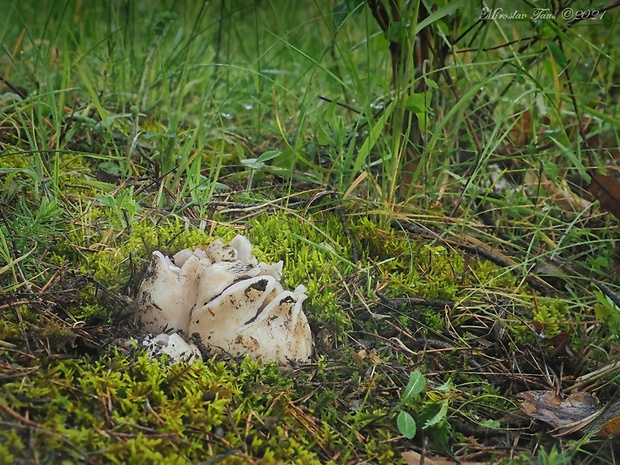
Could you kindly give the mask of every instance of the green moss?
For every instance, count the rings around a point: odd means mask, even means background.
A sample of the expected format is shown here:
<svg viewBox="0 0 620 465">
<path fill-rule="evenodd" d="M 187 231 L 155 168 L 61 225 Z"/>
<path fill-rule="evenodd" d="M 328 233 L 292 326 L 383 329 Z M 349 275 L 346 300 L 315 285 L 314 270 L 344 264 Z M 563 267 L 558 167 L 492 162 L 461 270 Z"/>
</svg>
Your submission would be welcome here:
<svg viewBox="0 0 620 465">
<path fill-rule="evenodd" d="M 23 338 L 20 332 L 18 323 L 7 318 L 3 317 L 0 321 L 0 341 L 11 343 L 19 342 Z"/>
<path fill-rule="evenodd" d="M 30 432 L 5 429 L 0 432 L 0 452 L 5 451 L 4 460 L 12 456 L 20 462 L 36 455 L 42 463 L 62 461 L 87 462 L 107 460 L 113 463 L 196 463 L 216 455 L 234 452 L 222 463 L 244 463 L 243 457 L 261 457 L 261 463 L 322 463 L 313 448 L 322 440 L 323 430 L 308 430 L 305 415 L 292 404 L 292 381 L 272 366 L 264 367 L 255 362 L 246 361 L 237 366 L 228 367 L 220 362 L 168 365 L 141 355 L 134 359 L 114 354 L 111 358 L 70 360 L 50 364 L 21 380 L 4 384 L 0 393 L 0 401 L 23 415 L 27 413 L 29 420 L 39 426 Z"/>
<path fill-rule="evenodd" d="M 570 309 L 565 301 L 557 299 L 539 297 L 532 304 L 533 311 L 531 319 L 526 319 L 526 325 L 522 320 L 512 321 L 506 326 L 513 335 L 516 344 L 521 345 L 527 343 L 533 343 L 537 338 L 539 342 L 560 334 L 568 334 L 572 333 L 574 320 Z M 579 344 L 584 343 L 577 338 L 576 343 Z"/>
<path fill-rule="evenodd" d="M 98 251 L 91 255 L 87 256 L 87 260 L 82 265 L 81 270 L 88 274 L 92 273 L 95 279 L 113 290 L 118 289 L 128 282 L 134 271 L 146 263 L 150 258 L 153 251 L 159 250 L 166 254 L 173 254 L 185 248 L 194 248 L 206 245 L 219 237 L 230 235 L 231 228 L 221 227 L 216 230 L 216 237 L 211 237 L 204 231 L 186 224 L 176 217 L 170 217 L 156 222 L 146 218 L 133 224 L 129 232 L 120 231 L 115 235 L 108 235 L 106 244 L 102 244 Z"/>
<path fill-rule="evenodd" d="M 425 307 L 421 313 L 421 321 L 427 326 L 431 329 L 438 332 L 442 330 L 445 324 L 443 312 L 438 312 L 436 308 Z"/>
<path fill-rule="evenodd" d="M 390 228 L 383 228 L 367 218 L 361 218 L 352 228 L 360 239 L 366 255 L 376 261 L 374 268 L 380 272 L 379 279 L 388 285 L 389 293 L 395 297 L 418 297 L 443 300 L 457 300 L 465 295 L 463 290 L 470 288 L 480 289 L 503 286 L 514 289 L 516 281 L 507 270 L 499 267 L 485 260 L 465 260 L 465 254 L 454 251 L 442 245 L 434 245 L 423 240 L 412 239 L 403 232 Z"/>
<path fill-rule="evenodd" d="M 16 456 L 23 455 L 27 447 L 27 446 L 20 437 L 17 429 L 8 429 L 4 435 L 0 444 L 0 462 L 8 464 L 16 462 Z"/>
<path fill-rule="evenodd" d="M 42 327 L 39 314 L 34 311 L 27 305 L 20 305 L 12 309 L 3 311 L 1 315 L 0 324 L 0 339 L 10 343 L 23 344 L 24 334 L 32 328 L 38 331 Z"/>
<path fill-rule="evenodd" d="M 307 286 L 309 299 L 304 307 L 309 315 L 337 332 L 350 328 L 350 321 L 339 302 L 339 285 L 343 276 L 353 272 L 354 268 L 350 264 L 350 245 L 343 231 L 341 222 L 338 216 L 334 214 L 319 215 L 303 218 L 282 214 L 262 214 L 252 219 L 248 225 L 247 236 L 255 246 L 255 254 L 259 260 L 270 262 L 284 261 L 283 282 L 285 286 L 292 289 L 301 284 Z"/>
<path fill-rule="evenodd" d="M 545 303 L 544 301 L 539 301 L 539 305 L 537 309 L 534 313 L 534 321 L 541 323 L 546 336 L 551 337 L 561 333 L 570 332 L 571 328 L 570 322 L 572 321 L 572 316 L 567 304 L 565 302 L 558 300 L 553 300 Z"/>
<path fill-rule="evenodd" d="M 202 246 L 220 237 L 227 243 L 236 233 L 245 233 L 255 246 L 254 254 L 264 262 L 284 261 L 283 284 L 288 289 L 305 284 L 309 298 L 303 306 L 315 330 L 326 328 L 337 337 L 338 349 L 320 358 L 312 370 L 283 373 L 276 366 L 245 360 L 238 364 L 227 364 L 214 360 L 192 365 L 169 365 L 163 360 L 149 360 L 144 356 L 101 355 L 92 358 L 76 353 L 74 328 L 60 319 L 44 318 L 35 306 L 24 305 L 0 323 L 0 337 L 9 342 L 22 343 L 22 331 L 49 344 L 55 353 L 76 355 L 74 360 L 41 360 L 42 368 L 18 381 L 11 380 L 2 386 L 0 401 L 37 424 L 34 432 L 0 432 L 0 452 L 20 463 L 36 456 L 39 462 L 194 463 L 218 456 L 222 463 L 289 463 L 292 456 L 300 463 L 326 463 L 335 456 L 339 462 L 370 460 L 376 463 L 397 463 L 399 451 L 411 447 L 396 430 L 394 409 L 398 402 L 399 376 L 414 368 L 434 370 L 435 356 L 416 356 L 379 342 L 368 359 L 354 361 L 359 348 L 354 342 L 358 328 L 364 338 L 376 333 L 388 339 L 396 326 L 421 336 L 444 333 L 448 317 L 453 328 L 472 317 L 464 311 L 451 316 L 435 308 L 403 306 L 385 318 L 359 318 L 358 311 L 374 310 L 375 288 L 392 297 L 415 297 L 461 301 L 476 298 L 489 287 L 515 285 L 511 275 L 484 260 L 465 259 L 465 255 L 360 218 L 351 225 L 352 235 L 360 240 L 362 256 L 357 264 L 351 263 L 351 246 L 338 215 L 322 212 L 298 216 L 284 211 L 261 214 L 248 220 L 245 231 L 222 225 L 211 235 L 175 217 L 137 219 L 129 228 L 75 229 L 64 232 L 64 241 L 55 245 L 48 257 L 59 266 L 69 263 L 117 293 L 132 279 L 137 280 L 155 249 L 171 255 L 184 248 Z M 483 387 L 483 391 L 449 398 L 449 410 L 476 421 L 493 420 L 509 408 L 500 392 Z M 68 286 L 79 290 L 74 301 L 63 302 L 63 311 L 89 323 L 109 321 L 114 313 L 100 298 L 96 286 L 88 280 Z M 539 299 L 539 320 L 549 324 L 562 321 L 568 310 L 551 299 Z M 442 403 L 425 397 L 418 404 L 409 406 L 419 421 L 432 418 Z M 442 369 L 468 365 L 463 351 L 441 351 Z M 449 442 L 451 431 L 448 420 L 435 428 L 434 447 Z M 521 319 L 506 320 L 505 324 L 513 334 L 531 335 Z M 103 207 L 95 206 L 87 213 L 107 225 L 113 219 Z M 480 376 L 457 374 L 453 383 L 480 382 Z M 409 343 L 399 332 L 396 336 Z"/>
<path fill-rule="evenodd" d="M 470 266 L 469 272 L 471 273 L 469 281 L 472 287 L 480 286 L 511 289 L 516 289 L 519 280 L 512 274 L 508 268 L 501 268 L 487 260 L 478 258 L 473 260 L 475 262 L 473 266 Z"/>
</svg>

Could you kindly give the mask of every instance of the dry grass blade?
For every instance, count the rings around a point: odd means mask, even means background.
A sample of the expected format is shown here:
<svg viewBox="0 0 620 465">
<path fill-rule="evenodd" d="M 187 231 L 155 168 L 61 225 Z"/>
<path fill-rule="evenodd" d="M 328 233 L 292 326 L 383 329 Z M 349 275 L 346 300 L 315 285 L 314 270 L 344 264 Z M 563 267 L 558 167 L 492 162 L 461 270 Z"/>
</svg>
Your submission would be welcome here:
<svg viewBox="0 0 620 465">
<path fill-rule="evenodd" d="M 4 266 L 0 268 L 0 275 L 4 273 L 23 260 L 33 253 L 36 250 L 37 246 L 36 246 L 31 249 L 31 250 L 27 252 L 23 255 L 18 258 L 11 261 L 11 262 Z"/>
</svg>

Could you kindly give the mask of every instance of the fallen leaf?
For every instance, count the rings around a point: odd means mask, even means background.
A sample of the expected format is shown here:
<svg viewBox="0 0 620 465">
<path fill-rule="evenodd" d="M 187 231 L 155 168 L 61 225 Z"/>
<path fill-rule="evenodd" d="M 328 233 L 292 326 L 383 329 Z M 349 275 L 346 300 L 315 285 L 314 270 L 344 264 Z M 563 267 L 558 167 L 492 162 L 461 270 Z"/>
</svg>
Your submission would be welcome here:
<svg viewBox="0 0 620 465">
<path fill-rule="evenodd" d="M 519 114 L 513 118 L 514 124 L 510 131 L 510 137 L 515 147 L 523 147 L 531 142 L 533 134 L 531 114 L 530 110 L 528 109 Z"/>
<path fill-rule="evenodd" d="M 538 192 L 539 187 L 543 188 L 547 191 L 548 197 L 548 201 L 564 211 L 571 212 L 579 212 L 585 210 L 590 206 L 590 202 L 573 193 L 565 182 L 558 179 L 557 184 L 548 179 L 544 174 L 541 175 L 533 170 L 527 170 L 524 180 L 525 184 L 532 193 Z"/>
<path fill-rule="evenodd" d="M 561 399 L 554 391 L 540 391 L 528 391 L 518 394 L 517 398 L 522 399 L 521 408 L 525 414 L 535 419 L 545 422 L 555 429 L 549 432 L 555 437 L 559 437 L 575 433 L 586 434 L 592 434 L 599 436 L 620 435 L 620 403 L 616 402 L 606 406 L 601 406 L 591 394 L 584 392 L 579 392 L 572 394 L 565 399 Z"/>
<path fill-rule="evenodd" d="M 588 149 L 601 153 L 610 155 L 610 159 L 620 162 L 620 148 L 618 145 L 617 140 L 613 132 L 607 132 L 592 135 L 588 137 L 585 144 Z"/>
<path fill-rule="evenodd" d="M 536 320 L 532 320 L 531 323 L 537 334 L 541 339 L 542 344 L 546 347 L 554 347 L 553 355 L 557 356 L 564 355 L 574 356 L 569 344 L 572 331 L 565 332 L 549 337 L 546 335 L 545 328 L 548 324 Z"/>
<path fill-rule="evenodd" d="M 617 414 L 609 419 L 603 426 L 599 431 L 597 435 L 600 436 L 608 436 L 612 435 L 616 436 L 620 435 L 620 413 L 617 412 Z"/>
<path fill-rule="evenodd" d="M 362 363 L 364 359 L 368 357 L 368 354 L 366 350 L 363 349 L 358 352 L 354 354 L 352 356 L 355 363 L 360 364 Z"/>
<path fill-rule="evenodd" d="M 565 355 L 574 356 L 573 352 L 570 347 L 570 340 L 571 332 L 566 332 L 550 337 L 546 342 L 551 346 L 555 347 L 554 354 L 556 356 Z"/>
<path fill-rule="evenodd" d="M 457 461 L 443 457 L 430 455 L 424 455 L 423 465 L 457 465 L 455 464 L 464 465 L 488 465 L 492 462 L 483 462 Z M 413 451 L 407 451 L 400 454 L 407 465 L 420 465 L 422 462 L 422 455 L 417 452 Z"/>
<path fill-rule="evenodd" d="M 592 177 L 592 181 L 588 187 L 588 191 L 600 202 L 601 207 L 620 219 L 620 181 L 616 178 L 612 176 L 600 174 L 596 174 Z"/>
</svg>

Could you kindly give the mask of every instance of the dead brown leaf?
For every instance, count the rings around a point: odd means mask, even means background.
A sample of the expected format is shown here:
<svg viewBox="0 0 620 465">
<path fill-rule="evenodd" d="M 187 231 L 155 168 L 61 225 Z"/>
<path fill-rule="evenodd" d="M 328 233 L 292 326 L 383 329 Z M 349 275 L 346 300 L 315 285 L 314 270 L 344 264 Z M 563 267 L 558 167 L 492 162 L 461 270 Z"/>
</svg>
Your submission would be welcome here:
<svg viewBox="0 0 620 465">
<path fill-rule="evenodd" d="M 580 197 L 571 191 L 569 187 L 563 181 L 558 185 L 550 180 L 543 174 L 541 175 L 533 170 L 527 170 L 524 181 L 530 192 L 537 192 L 539 186 L 547 191 L 549 202 L 563 210 L 569 212 L 579 212 L 584 210 L 590 206 L 590 202 Z"/>
<path fill-rule="evenodd" d="M 597 174 L 592 177 L 592 181 L 588 187 L 588 191 L 600 202 L 602 208 L 606 210 L 620 220 L 620 181 L 615 177 L 609 175 Z"/>
<path fill-rule="evenodd" d="M 533 136 L 532 120 L 529 108 L 512 119 L 516 122 L 510 130 L 510 137 L 515 147 L 522 147 L 530 143 Z"/>
<path fill-rule="evenodd" d="M 601 406 L 593 396 L 586 392 L 579 392 L 572 394 L 565 399 L 561 399 L 554 391 L 540 391 L 528 391 L 518 394 L 517 398 L 522 399 L 521 408 L 525 414 L 535 419 L 545 422 L 554 428 L 550 433 L 555 436 L 559 437 L 575 433 L 586 434 L 593 434 L 597 436 L 606 436 L 620 434 L 620 403 L 616 402 L 606 407 Z"/>
<path fill-rule="evenodd" d="M 489 465 L 491 462 L 479 462 L 461 461 L 457 462 L 453 460 L 444 457 L 429 455 L 424 455 L 423 465 L 453 465 L 457 464 L 462 465 Z M 422 455 L 417 452 L 413 451 L 406 451 L 401 454 L 402 457 L 408 465 L 420 465 L 422 462 Z"/>
<path fill-rule="evenodd" d="M 603 426 L 599 431 L 597 435 L 600 436 L 608 436 L 612 435 L 615 436 L 620 436 L 620 411 L 616 415 L 611 417 Z"/>
</svg>

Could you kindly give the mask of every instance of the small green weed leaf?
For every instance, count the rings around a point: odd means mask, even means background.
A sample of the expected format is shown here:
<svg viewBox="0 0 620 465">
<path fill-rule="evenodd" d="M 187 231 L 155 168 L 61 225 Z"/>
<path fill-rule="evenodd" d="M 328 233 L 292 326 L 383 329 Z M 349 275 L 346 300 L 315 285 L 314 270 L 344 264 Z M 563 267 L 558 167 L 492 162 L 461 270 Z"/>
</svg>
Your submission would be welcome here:
<svg viewBox="0 0 620 465">
<path fill-rule="evenodd" d="M 110 161 L 104 161 L 98 165 L 98 168 L 112 175 L 116 176 L 120 176 L 122 173 L 121 169 L 117 163 Z"/>
<path fill-rule="evenodd" d="M 225 191 L 230 190 L 230 187 L 227 185 L 220 182 L 215 182 L 214 186 L 216 190 L 221 191 Z"/>
<path fill-rule="evenodd" d="M 278 152 L 277 156 L 273 158 L 270 158 L 271 163 L 269 167 L 272 169 L 279 168 L 283 171 L 288 171 L 289 173 L 284 175 L 288 178 L 297 174 L 294 168 L 296 161 L 304 158 L 304 154 L 290 147 L 288 147 Z"/>
<path fill-rule="evenodd" d="M 426 381 L 424 375 L 419 371 L 417 370 L 409 374 L 411 375 L 408 383 L 401 397 L 401 404 L 405 404 L 413 397 L 420 394 L 424 389 L 426 385 Z"/>
<path fill-rule="evenodd" d="M 412 112 L 417 114 L 421 114 L 425 113 L 429 103 L 430 103 L 430 97 L 427 92 L 422 93 L 413 93 L 409 95 L 406 99 L 404 103 L 404 107 L 408 110 Z"/>
<path fill-rule="evenodd" d="M 541 449 L 539 455 L 538 460 L 536 463 L 540 464 L 563 465 L 569 465 L 572 461 L 572 457 L 566 454 L 569 453 L 558 451 L 555 445 L 551 449 L 548 453 L 543 449 Z"/>
<path fill-rule="evenodd" d="M 592 177 L 587 171 L 581 159 L 574 153 L 572 149 L 565 146 L 558 140 L 551 136 L 548 138 L 555 143 L 561 150 L 564 155 L 572 162 L 574 166 L 578 171 L 580 176 L 588 183 L 592 182 Z"/>
<path fill-rule="evenodd" d="M 432 79 L 426 78 L 424 78 L 425 85 L 430 89 L 438 90 L 439 88 L 439 84 L 438 86 L 437 82 Z"/>
<path fill-rule="evenodd" d="M 433 12 L 427 17 L 416 25 L 414 33 L 416 34 L 424 28 L 431 24 L 436 22 L 442 18 L 451 15 L 461 8 L 466 5 L 465 0 L 457 0 L 459 1 L 454 1 L 440 8 Z"/>
<path fill-rule="evenodd" d="M 266 166 L 265 162 L 278 158 L 282 155 L 282 151 L 273 150 L 275 151 L 267 151 L 262 154 L 257 158 L 250 158 L 241 160 L 241 164 L 252 170 L 258 170 L 262 169 Z"/>
<path fill-rule="evenodd" d="M 567 67 L 568 61 L 564 53 L 558 44 L 552 41 L 545 41 L 548 47 L 557 64 L 563 69 Z"/>
<path fill-rule="evenodd" d="M 262 161 L 260 161 L 256 158 L 248 158 L 250 159 L 241 160 L 241 164 L 242 164 L 250 169 L 254 170 L 258 170 L 262 169 L 265 165 Z"/>
<path fill-rule="evenodd" d="M 548 160 L 543 160 L 542 163 L 544 170 L 545 173 L 549 179 L 554 180 L 559 176 L 560 172 L 558 165 L 552 161 Z"/>
<path fill-rule="evenodd" d="M 346 5 L 349 12 L 359 14 L 360 10 L 359 11 L 360 6 L 364 4 L 366 0 L 345 0 Z"/>
<path fill-rule="evenodd" d="M 501 425 L 499 421 L 490 419 L 486 419 L 488 420 L 481 421 L 477 423 L 482 427 L 492 429 L 496 429 L 500 428 Z"/>
<path fill-rule="evenodd" d="M 620 308 L 606 295 L 593 285 L 593 292 L 599 302 L 594 305 L 594 310 L 595 316 L 607 326 L 612 334 L 620 334 Z"/>
<path fill-rule="evenodd" d="M 535 28 L 541 38 L 546 41 L 554 38 L 556 34 L 555 34 L 553 26 L 551 21 L 545 20 L 539 20 L 532 22 Z"/>
<path fill-rule="evenodd" d="M 444 21 L 440 20 L 438 20 L 434 25 L 440 36 L 448 43 L 449 43 L 450 28 Z"/>
<path fill-rule="evenodd" d="M 409 27 L 401 21 L 397 21 L 390 24 L 387 31 L 386 30 L 388 40 L 394 42 L 405 43 L 408 36 L 410 27 Z"/>
<path fill-rule="evenodd" d="M 432 417 L 427 420 L 422 429 L 427 429 L 437 425 L 446 420 L 447 416 L 448 406 L 448 400 L 441 402 L 439 409 Z"/>
<path fill-rule="evenodd" d="M 371 151 L 377 142 L 382 136 L 385 130 L 385 128 L 389 119 L 397 105 L 398 99 L 394 99 L 385 109 L 382 115 L 373 126 L 368 136 L 364 141 L 357 154 L 352 171 L 355 174 L 359 173 L 365 161 L 369 160 Z"/>
<path fill-rule="evenodd" d="M 113 197 L 109 195 L 103 195 L 95 197 L 97 198 L 95 199 L 103 205 L 110 208 L 114 208 L 116 207 L 116 203 Z"/>
<path fill-rule="evenodd" d="M 397 417 L 397 426 L 401 434 L 407 438 L 411 439 L 415 436 L 417 429 L 416 423 L 412 416 L 408 412 L 401 410 Z"/>
<path fill-rule="evenodd" d="M 455 387 L 451 380 L 449 380 L 438 386 L 433 390 L 440 392 L 449 394 L 455 391 Z"/>
<path fill-rule="evenodd" d="M 334 25 L 334 29 L 338 29 L 342 24 L 347 17 L 348 16 L 346 2 L 343 1 L 339 3 L 333 8 L 332 13 Z"/>
<path fill-rule="evenodd" d="M 601 304 L 607 309 L 606 316 L 600 315 L 597 312 L 597 318 L 604 320 L 612 314 L 617 313 L 620 317 L 620 306 L 615 303 L 611 298 L 602 292 L 599 288 L 592 284 L 592 289 L 600 304 Z"/>
<path fill-rule="evenodd" d="M 273 159 L 276 158 L 281 155 L 280 151 L 275 150 L 273 151 L 267 151 L 260 155 L 256 160 L 258 162 L 265 162 Z"/>
</svg>

